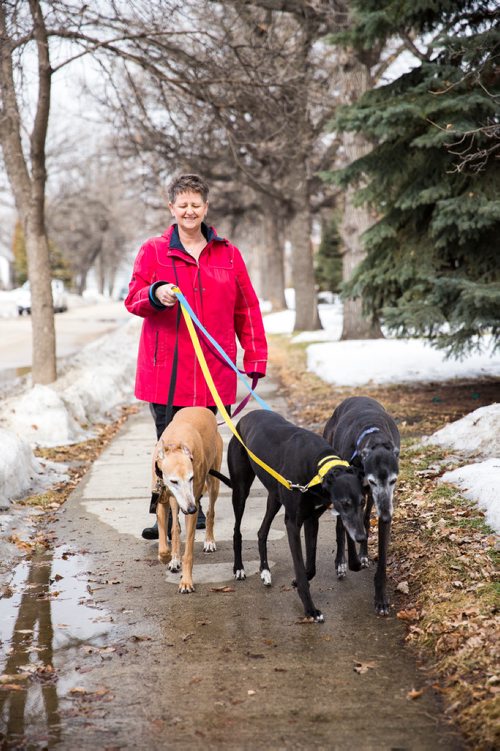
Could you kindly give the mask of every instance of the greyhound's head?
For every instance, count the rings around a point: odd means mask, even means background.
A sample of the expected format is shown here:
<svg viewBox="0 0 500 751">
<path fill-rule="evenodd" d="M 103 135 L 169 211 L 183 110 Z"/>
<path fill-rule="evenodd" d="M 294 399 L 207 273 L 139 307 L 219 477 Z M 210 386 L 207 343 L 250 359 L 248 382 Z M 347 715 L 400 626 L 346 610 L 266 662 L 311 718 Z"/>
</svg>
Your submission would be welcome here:
<svg viewBox="0 0 500 751">
<path fill-rule="evenodd" d="M 379 444 L 372 447 L 363 448 L 361 452 L 361 459 L 364 477 L 364 483 L 369 489 L 373 499 L 379 519 L 383 522 L 391 521 L 393 513 L 393 496 L 399 470 L 399 448 L 390 444 Z"/>
<path fill-rule="evenodd" d="M 170 444 L 166 445 L 160 444 L 157 452 L 156 463 L 156 472 L 162 479 L 164 484 L 175 498 L 180 508 L 184 514 L 191 514 L 196 512 L 196 506 L 193 488 L 193 458 L 189 448 L 183 445 L 176 445 Z"/>
<path fill-rule="evenodd" d="M 362 484 L 358 472 L 352 467 L 334 467 L 323 477 L 322 488 L 328 495 L 333 507 L 333 511 L 339 515 L 345 528 L 352 540 L 359 542 L 366 540 L 366 533 L 363 521 L 363 511 L 364 501 Z"/>
</svg>

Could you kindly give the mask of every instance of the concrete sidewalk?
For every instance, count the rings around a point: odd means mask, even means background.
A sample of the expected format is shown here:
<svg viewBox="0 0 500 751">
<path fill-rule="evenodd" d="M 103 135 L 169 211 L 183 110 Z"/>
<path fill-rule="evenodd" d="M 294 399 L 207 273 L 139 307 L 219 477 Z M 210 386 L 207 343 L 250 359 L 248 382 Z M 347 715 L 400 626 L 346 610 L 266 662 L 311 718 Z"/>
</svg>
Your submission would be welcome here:
<svg viewBox="0 0 500 751">
<path fill-rule="evenodd" d="M 203 532 L 197 532 L 194 575 L 196 593 L 184 595 L 177 594 L 178 575 L 170 575 L 156 559 L 156 544 L 141 539 L 141 529 L 152 520 L 148 513 L 150 458 L 155 439 L 153 420 L 146 409 L 131 417 L 74 492 L 53 527 L 54 544 L 26 575 L 47 584 L 21 602 L 15 628 L 24 633 L 30 607 L 38 608 L 39 638 L 44 638 L 45 650 L 36 654 L 53 668 L 52 694 L 30 698 L 31 713 L 17 711 L 11 718 L 11 730 L 24 738 L 38 738 L 43 727 L 48 745 L 60 749 L 175 749 L 281 750 L 337 749 L 357 751 L 459 749 L 461 741 L 443 728 L 438 701 L 404 644 L 404 627 L 393 614 L 384 620 L 373 613 L 373 569 L 349 574 L 345 581 L 337 581 L 334 569 L 335 521 L 328 513 L 321 518 L 318 551 L 318 574 L 311 584 L 314 601 L 325 615 L 325 624 L 302 624 L 302 603 L 290 584 L 294 572 L 281 514 L 274 522 L 269 544 L 274 586 L 265 588 L 259 578 L 256 533 L 264 512 L 266 494 L 257 484 L 252 490 L 243 523 L 246 581 L 235 583 L 232 573 L 232 510 L 229 491 L 224 485 L 216 507 L 216 553 L 202 553 Z M 270 377 L 259 385 L 259 392 L 276 410 L 286 415 L 286 407 Z M 419 700 L 407 699 L 410 690 L 426 688 Z M 221 429 L 227 446 L 230 431 L 225 427 Z"/>
</svg>

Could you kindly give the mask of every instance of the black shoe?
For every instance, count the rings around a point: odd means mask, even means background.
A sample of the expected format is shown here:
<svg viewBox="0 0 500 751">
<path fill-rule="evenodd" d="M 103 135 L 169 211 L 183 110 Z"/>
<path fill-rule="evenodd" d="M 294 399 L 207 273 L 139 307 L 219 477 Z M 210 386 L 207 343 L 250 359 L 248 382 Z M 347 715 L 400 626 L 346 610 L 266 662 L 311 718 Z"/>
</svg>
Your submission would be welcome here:
<svg viewBox="0 0 500 751">
<path fill-rule="evenodd" d="M 142 538 L 149 540 L 156 540 L 159 538 L 158 525 L 156 521 L 153 526 L 144 528 L 142 532 Z"/>
<path fill-rule="evenodd" d="M 206 518 L 204 513 L 200 504 L 198 512 L 197 522 L 196 525 L 196 529 L 201 530 L 205 529 L 206 527 Z"/>
<path fill-rule="evenodd" d="M 142 538 L 149 540 L 155 540 L 159 539 L 158 523 L 156 521 L 153 526 L 144 528 L 142 532 Z M 172 522 L 172 518 L 173 517 L 169 516 L 169 520 L 167 528 L 167 539 L 171 542 Z"/>
</svg>

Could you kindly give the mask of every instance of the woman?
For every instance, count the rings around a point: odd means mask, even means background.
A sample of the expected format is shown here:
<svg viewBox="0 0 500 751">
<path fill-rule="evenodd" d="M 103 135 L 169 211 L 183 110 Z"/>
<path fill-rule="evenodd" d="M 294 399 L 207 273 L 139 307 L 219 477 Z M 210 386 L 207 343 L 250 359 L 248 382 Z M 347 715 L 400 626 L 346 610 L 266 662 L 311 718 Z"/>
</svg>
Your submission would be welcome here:
<svg viewBox="0 0 500 751">
<path fill-rule="evenodd" d="M 208 209 L 208 185 L 199 175 L 185 174 L 175 179 L 169 187 L 169 208 L 175 223 L 161 236 L 147 240 L 137 255 L 125 305 L 130 312 L 144 318 L 138 353 L 135 393 L 137 398 L 149 402 L 159 438 L 174 413 L 184 406 L 204 406 L 216 411 L 216 406 L 197 360 L 186 325 L 178 310 L 179 304 L 172 288 L 178 286 L 205 327 L 231 358 L 236 362 L 237 338 L 244 351 L 243 364 L 246 374 L 265 376 L 267 360 L 267 345 L 259 304 L 240 251 L 204 222 Z M 229 406 L 236 401 L 237 376 L 211 345 L 199 336 L 210 372 L 223 403 Z M 156 526 L 142 531 L 148 540 L 157 538 Z M 172 409 L 167 408 L 170 400 Z"/>
</svg>

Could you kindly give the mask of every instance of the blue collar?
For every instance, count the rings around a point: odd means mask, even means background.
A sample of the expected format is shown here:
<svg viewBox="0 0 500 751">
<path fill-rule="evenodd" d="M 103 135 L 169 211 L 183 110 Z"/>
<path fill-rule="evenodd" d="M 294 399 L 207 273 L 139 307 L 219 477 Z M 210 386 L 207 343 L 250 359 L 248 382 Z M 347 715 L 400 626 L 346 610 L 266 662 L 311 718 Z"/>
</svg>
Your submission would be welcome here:
<svg viewBox="0 0 500 751">
<path fill-rule="evenodd" d="M 359 451 L 358 451 L 361 441 L 368 435 L 375 432 L 380 432 L 380 429 L 376 427 L 371 427 L 364 430 L 358 438 L 355 446 L 355 450 L 349 462 L 352 463 L 353 459 L 358 455 L 359 455 Z"/>
</svg>

